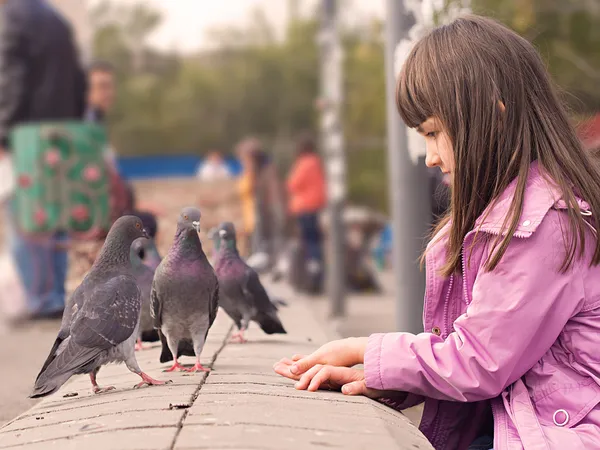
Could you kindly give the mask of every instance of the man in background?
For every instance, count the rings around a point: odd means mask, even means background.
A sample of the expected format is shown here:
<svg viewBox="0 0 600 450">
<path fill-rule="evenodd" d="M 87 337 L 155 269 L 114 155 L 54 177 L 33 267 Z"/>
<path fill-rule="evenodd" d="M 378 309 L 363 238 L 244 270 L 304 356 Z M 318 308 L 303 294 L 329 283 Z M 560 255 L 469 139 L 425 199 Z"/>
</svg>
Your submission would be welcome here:
<svg viewBox="0 0 600 450">
<path fill-rule="evenodd" d="M 4 158 L 11 151 L 10 132 L 13 127 L 24 123 L 79 119 L 83 116 L 85 105 L 86 79 L 80 63 L 70 26 L 60 14 L 44 0 L 0 0 L 0 158 Z M 48 318 L 61 317 L 64 307 L 67 266 L 66 235 L 58 232 L 50 237 L 26 236 L 17 229 L 12 205 L 9 199 L 7 207 L 6 227 L 9 247 L 26 293 L 27 315 L 32 318 Z"/>
<path fill-rule="evenodd" d="M 206 182 L 210 182 L 227 180 L 231 178 L 231 173 L 223 157 L 220 152 L 215 150 L 208 153 L 204 161 L 198 169 L 197 176 L 200 181 Z"/>
<path fill-rule="evenodd" d="M 99 61 L 92 63 L 88 70 L 88 86 L 87 107 L 85 119 L 92 122 L 104 123 L 108 113 L 113 107 L 116 97 L 116 86 L 114 68 L 110 63 L 103 61 Z"/>
</svg>

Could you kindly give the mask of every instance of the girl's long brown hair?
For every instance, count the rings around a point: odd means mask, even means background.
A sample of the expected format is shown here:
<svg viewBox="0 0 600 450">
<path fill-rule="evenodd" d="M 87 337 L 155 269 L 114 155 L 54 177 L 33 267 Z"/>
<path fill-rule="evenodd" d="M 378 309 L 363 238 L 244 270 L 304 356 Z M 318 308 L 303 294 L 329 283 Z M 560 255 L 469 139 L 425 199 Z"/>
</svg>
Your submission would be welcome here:
<svg viewBox="0 0 600 450">
<path fill-rule="evenodd" d="M 568 209 L 570 234 L 565 236 L 566 254 L 561 270 L 568 270 L 575 258 L 583 256 L 586 225 L 576 202 L 575 193 L 590 204 L 592 212 L 591 223 L 598 231 L 600 208 L 600 178 L 597 163 L 584 151 L 553 86 L 542 60 L 531 44 L 504 26 L 488 18 L 470 15 L 435 29 L 415 45 L 405 63 L 398 82 L 397 101 L 399 111 L 407 126 L 415 128 L 431 116 L 439 119 L 452 141 L 455 161 L 450 212 L 434 233 L 451 220 L 447 258 L 442 274 L 448 275 L 460 270 L 463 242 L 467 233 L 474 229 L 476 220 L 516 178 L 516 192 L 504 223 L 505 233 L 496 239 L 486 263 L 486 270 L 493 270 L 502 258 L 518 225 L 522 212 L 527 178 L 532 162 L 537 161 L 542 169 L 561 192 Z M 600 264 L 600 242 L 598 239 L 591 264 Z"/>
</svg>

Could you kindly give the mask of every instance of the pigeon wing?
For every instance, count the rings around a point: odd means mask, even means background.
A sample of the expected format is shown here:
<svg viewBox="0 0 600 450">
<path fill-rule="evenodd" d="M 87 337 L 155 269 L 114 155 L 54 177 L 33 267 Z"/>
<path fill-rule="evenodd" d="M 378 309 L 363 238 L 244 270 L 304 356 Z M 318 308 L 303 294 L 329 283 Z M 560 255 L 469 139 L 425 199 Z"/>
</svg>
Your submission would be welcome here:
<svg viewBox="0 0 600 450">
<path fill-rule="evenodd" d="M 71 336 L 74 342 L 83 347 L 106 349 L 120 344 L 132 335 L 139 320 L 141 305 L 141 296 L 140 291 L 133 277 L 126 275 L 118 275 L 95 287 L 81 309 L 76 315 L 71 326 Z"/>
</svg>

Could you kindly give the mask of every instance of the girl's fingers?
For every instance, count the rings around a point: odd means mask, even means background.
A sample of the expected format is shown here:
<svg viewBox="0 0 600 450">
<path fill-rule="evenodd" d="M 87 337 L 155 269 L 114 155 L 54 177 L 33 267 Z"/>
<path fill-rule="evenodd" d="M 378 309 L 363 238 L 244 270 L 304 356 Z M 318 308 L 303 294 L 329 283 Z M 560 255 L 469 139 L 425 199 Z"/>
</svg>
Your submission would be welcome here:
<svg viewBox="0 0 600 450">
<path fill-rule="evenodd" d="M 329 366 L 324 366 L 316 373 L 310 382 L 307 389 L 309 391 L 317 391 L 321 387 L 325 387 L 325 385 L 331 385 L 331 380 L 330 380 L 332 373 L 331 373 L 333 369 Z"/>
<path fill-rule="evenodd" d="M 293 364 L 294 362 L 294 361 L 288 358 L 283 358 L 278 362 L 275 364 L 284 364 L 289 366 Z"/>
<path fill-rule="evenodd" d="M 364 380 L 356 381 L 342 385 L 342 393 L 346 395 L 367 395 L 367 390 L 366 383 Z"/>
<path fill-rule="evenodd" d="M 384 393 L 385 392 L 367 388 L 365 380 L 361 380 L 350 383 L 345 384 L 342 388 L 342 393 L 346 395 L 363 395 L 372 399 L 376 399 L 381 398 Z"/>
<path fill-rule="evenodd" d="M 273 368 L 275 372 L 276 373 L 287 378 L 289 378 L 297 381 L 297 380 L 301 379 L 299 375 L 295 375 L 290 372 L 290 365 L 283 363 L 276 363 Z"/>
<path fill-rule="evenodd" d="M 299 381 L 295 385 L 296 390 L 306 390 L 310 382 L 315 375 L 320 371 L 323 366 L 319 365 L 316 365 L 309 370 L 300 377 Z"/>
<path fill-rule="evenodd" d="M 306 357 L 305 355 L 296 354 L 292 356 L 292 361 L 295 362 L 300 360 Z"/>
<path fill-rule="evenodd" d="M 290 368 L 291 373 L 298 375 L 300 375 L 306 372 L 320 362 L 318 357 L 312 354 L 295 361 L 294 363 Z"/>
</svg>

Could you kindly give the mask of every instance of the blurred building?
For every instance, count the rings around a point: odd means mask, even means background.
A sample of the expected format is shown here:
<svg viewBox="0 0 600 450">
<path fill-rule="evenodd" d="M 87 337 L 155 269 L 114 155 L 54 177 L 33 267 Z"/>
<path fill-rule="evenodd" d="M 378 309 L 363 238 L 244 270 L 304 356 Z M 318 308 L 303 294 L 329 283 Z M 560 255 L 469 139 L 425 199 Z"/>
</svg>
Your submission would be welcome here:
<svg viewBox="0 0 600 450">
<path fill-rule="evenodd" d="M 47 0 L 52 4 L 70 21 L 77 39 L 80 49 L 83 62 L 86 63 L 92 58 L 91 52 L 93 32 L 90 19 L 88 0 Z"/>
</svg>

